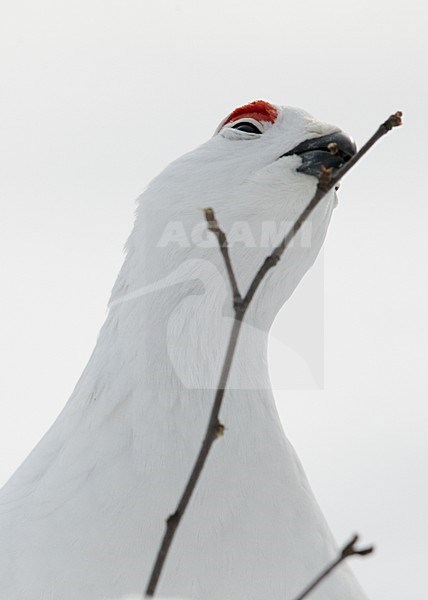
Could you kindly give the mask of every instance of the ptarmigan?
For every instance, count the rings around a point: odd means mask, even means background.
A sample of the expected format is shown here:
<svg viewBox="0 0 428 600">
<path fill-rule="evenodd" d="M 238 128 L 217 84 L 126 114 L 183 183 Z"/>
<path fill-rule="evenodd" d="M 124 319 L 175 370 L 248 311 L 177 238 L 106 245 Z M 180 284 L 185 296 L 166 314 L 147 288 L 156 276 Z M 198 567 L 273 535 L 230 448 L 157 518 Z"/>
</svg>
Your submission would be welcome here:
<svg viewBox="0 0 428 600">
<path fill-rule="evenodd" d="M 243 292 L 278 237 L 272 234 L 272 223 L 280 230 L 290 226 L 313 195 L 321 162 L 337 167 L 356 151 L 352 141 L 336 127 L 320 122 L 301 110 L 257 101 L 232 111 L 208 142 L 170 164 L 140 197 L 136 222 L 126 247 L 126 258 L 112 293 L 109 312 L 93 353 L 69 401 L 52 427 L 3 489 L 0 496 L 0 600 L 99 600 L 143 592 L 164 530 L 165 518 L 174 510 L 204 435 L 233 317 L 230 291 L 216 239 L 207 231 L 200 208 L 211 206 L 229 237 L 231 257 Z M 314 261 L 323 242 L 335 202 L 335 191 L 330 191 L 313 213 L 310 223 L 310 244 L 301 242 L 300 234 L 259 288 L 245 319 L 221 416 L 227 432 L 213 448 L 197 488 L 178 531 L 159 584 L 158 594 L 206 600 L 292 599 L 335 555 L 336 547 L 297 458 L 281 427 L 269 382 L 266 358 L 267 333 L 274 317 Z M 313 595 L 314 600 L 363 600 L 365 596 L 347 567 L 342 565 Z M 327 143 L 336 141 L 339 151 L 334 157 L 326 151 Z"/>
</svg>

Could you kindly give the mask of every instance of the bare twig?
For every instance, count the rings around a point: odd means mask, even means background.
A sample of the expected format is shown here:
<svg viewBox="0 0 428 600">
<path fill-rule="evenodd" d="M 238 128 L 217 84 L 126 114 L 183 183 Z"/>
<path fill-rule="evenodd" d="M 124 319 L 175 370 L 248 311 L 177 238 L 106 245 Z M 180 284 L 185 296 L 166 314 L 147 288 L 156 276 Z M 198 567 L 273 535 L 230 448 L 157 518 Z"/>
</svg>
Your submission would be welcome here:
<svg viewBox="0 0 428 600">
<path fill-rule="evenodd" d="M 208 229 L 216 235 L 228 274 L 234 301 L 235 318 L 231 332 L 226 353 L 205 436 L 199 453 L 175 512 L 167 520 L 167 526 L 146 591 L 146 596 L 150 597 L 154 595 L 159 578 L 170 546 L 176 530 L 185 511 L 203 468 L 210 449 L 215 440 L 223 435 L 225 427 L 219 420 L 219 415 L 232 362 L 245 310 L 242 306 L 242 298 L 239 291 L 229 254 L 226 235 L 219 227 L 212 209 L 205 209 L 204 213 L 208 224 Z"/>
<path fill-rule="evenodd" d="M 293 227 L 281 242 L 265 260 L 252 282 L 243 301 L 245 305 L 250 302 L 261 282 L 268 271 L 277 264 L 285 250 L 293 238 L 321 200 L 342 178 L 379 139 L 394 127 L 401 125 L 402 111 L 397 111 L 386 120 L 378 129 L 375 133 L 350 160 L 341 167 L 333 177 L 331 169 L 323 169 L 318 184 L 315 194 L 307 206 L 302 212 L 296 221 Z"/>
<path fill-rule="evenodd" d="M 319 575 L 300 595 L 295 598 L 295 600 L 302 600 L 308 596 L 321 582 L 328 575 L 342 562 L 347 558 L 354 555 L 362 556 L 366 556 L 372 553 L 374 550 L 373 546 L 359 549 L 355 548 L 355 545 L 358 540 L 359 535 L 354 535 L 350 542 L 343 547 L 336 560 L 323 570 Z"/>
<path fill-rule="evenodd" d="M 244 313 L 242 311 L 242 316 L 236 315 L 230 336 L 227 350 L 219 382 L 210 416 L 206 433 L 198 456 L 175 512 L 168 517 L 166 529 L 146 591 L 146 596 L 151 597 L 154 595 L 156 588 L 165 560 L 176 530 L 185 511 L 203 468 L 207 457 L 212 445 L 216 439 L 222 435 L 224 431 L 224 425 L 219 422 L 219 414 L 223 399 L 226 385 L 232 362 Z"/>
<path fill-rule="evenodd" d="M 169 516 L 166 522 L 166 528 L 146 590 L 146 597 L 154 596 L 164 563 L 176 531 L 189 502 L 197 483 L 212 445 L 217 438 L 223 434 L 224 427 L 219 420 L 219 416 L 238 338 L 244 316 L 253 297 L 267 272 L 277 264 L 285 250 L 304 223 L 321 200 L 368 150 L 379 139 L 394 127 L 401 125 L 402 112 L 397 112 L 385 121 L 363 147 L 333 176 L 331 169 L 323 169 L 313 198 L 297 219 L 293 227 L 281 242 L 265 260 L 257 272 L 244 297 L 241 296 L 228 251 L 228 245 L 226 236 L 217 223 L 213 209 L 209 208 L 204 210 L 209 230 L 215 234 L 218 240 L 221 253 L 225 263 L 232 292 L 235 318 L 230 335 L 226 353 L 207 428 L 199 453 L 175 512 Z"/>
<path fill-rule="evenodd" d="M 232 290 L 234 302 L 239 304 L 242 300 L 241 294 L 240 294 L 228 251 L 228 242 L 225 234 L 219 227 L 212 208 L 205 208 L 204 213 L 208 225 L 208 229 L 216 235 L 225 264 Z"/>
</svg>

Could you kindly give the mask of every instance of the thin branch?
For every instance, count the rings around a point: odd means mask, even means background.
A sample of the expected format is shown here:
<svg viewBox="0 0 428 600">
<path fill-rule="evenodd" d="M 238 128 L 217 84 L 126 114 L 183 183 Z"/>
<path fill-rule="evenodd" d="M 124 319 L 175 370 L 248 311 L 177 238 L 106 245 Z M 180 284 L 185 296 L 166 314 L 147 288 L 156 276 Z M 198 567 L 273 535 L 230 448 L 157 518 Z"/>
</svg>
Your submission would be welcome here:
<svg viewBox="0 0 428 600">
<path fill-rule="evenodd" d="M 320 574 L 295 600 L 302 600 L 308 596 L 321 582 L 347 558 L 355 555 L 362 556 L 366 556 L 372 553 L 374 550 L 373 546 L 359 549 L 355 548 L 355 545 L 358 540 L 359 535 L 354 535 L 350 542 L 343 547 L 338 556 L 337 559 L 324 569 Z"/>
<path fill-rule="evenodd" d="M 253 280 L 244 298 L 243 303 L 248 304 L 252 299 L 256 291 L 267 272 L 277 264 L 285 250 L 304 223 L 322 199 L 342 178 L 379 139 L 394 127 L 401 125 L 402 112 L 398 111 L 392 115 L 381 125 L 375 133 L 350 160 L 341 167 L 333 177 L 332 170 L 323 168 L 317 187 L 315 194 L 310 202 L 297 219 L 293 227 L 274 250 L 265 260 Z"/>
<path fill-rule="evenodd" d="M 150 598 L 154 595 L 161 572 L 176 530 L 186 509 L 203 468 L 209 452 L 214 441 L 224 433 L 224 425 L 219 422 L 219 415 L 230 370 L 242 322 L 244 312 L 238 308 L 234 310 L 236 317 L 233 324 L 219 382 L 210 416 L 206 433 L 197 459 L 175 512 L 167 520 L 167 526 L 146 591 L 146 596 Z"/>
<path fill-rule="evenodd" d="M 224 434 L 224 427 L 219 420 L 219 415 L 243 319 L 253 297 L 267 272 L 277 264 L 288 245 L 321 200 L 368 150 L 379 139 L 394 127 L 401 125 L 402 112 L 397 112 L 384 122 L 363 147 L 333 176 L 331 169 L 323 169 L 313 198 L 302 212 L 293 227 L 281 242 L 265 260 L 253 279 L 244 298 L 240 294 L 236 278 L 229 255 L 226 235 L 220 228 L 217 222 L 212 208 L 208 208 L 203 211 L 208 224 L 208 229 L 216 235 L 225 264 L 232 292 L 235 317 L 228 344 L 227 349 L 206 432 L 197 458 L 176 509 L 174 513 L 167 518 L 166 529 L 155 561 L 145 593 L 147 597 L 153 597 L 170 547 L 177 529 L 183 516 L 199 478 L 212 445 L 216 439 Z"/>
<path fill-rule="evenodd" d="M 205 208 L 204 213 L 208 226 L 208 230 L 216 235 L 221 253 L 223 257 L 231 286 L 233 297 L 235 303 L 240 303 L 242 299 L 237 283 L 231 262 L 228 249 L 228 242 L 225 233 L 220 228 L 215 217 L 214 211 L 210 208 Z"/>
</svg>

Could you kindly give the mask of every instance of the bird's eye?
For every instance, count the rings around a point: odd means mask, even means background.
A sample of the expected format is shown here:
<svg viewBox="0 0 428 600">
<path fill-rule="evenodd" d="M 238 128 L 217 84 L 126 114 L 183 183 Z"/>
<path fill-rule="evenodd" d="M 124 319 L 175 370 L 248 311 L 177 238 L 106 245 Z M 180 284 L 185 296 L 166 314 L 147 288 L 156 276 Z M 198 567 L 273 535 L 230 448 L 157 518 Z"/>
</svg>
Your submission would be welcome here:
<svg viewBox="0 0 428 600">
<path fill-rule="evenodd" d="M 248 133 L 259 134 L 261 134 L 261 132 L 257 126 L 254 123 L 246 121 L 248 122 L 240 122 L 232 126 L 232 128 L 241 131 Z"/>
</svg>

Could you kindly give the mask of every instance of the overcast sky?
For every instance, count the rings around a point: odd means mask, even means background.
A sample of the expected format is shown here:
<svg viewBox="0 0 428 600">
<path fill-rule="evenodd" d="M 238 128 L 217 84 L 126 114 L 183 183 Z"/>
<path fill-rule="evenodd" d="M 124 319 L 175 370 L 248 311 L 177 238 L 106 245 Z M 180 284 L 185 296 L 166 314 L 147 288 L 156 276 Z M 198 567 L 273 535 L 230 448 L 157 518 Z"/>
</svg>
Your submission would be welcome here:
<svg viewBox="0 0 428 600">
<path fill-rule="evenodd" d="M 326 0 L 245 2 L 240 0 L 72 0 L 3 0 L 0 7 L 1 85 L 0 108 L 1 277 L 0 484 L 6 480 L 34 446 L 66 402 L 90 354 L 105 314 L 107 299 L 123 258 L 122 247 L 132 226 L 135 199 L 153 177 L 173 159 L 205 141 L 231 109 L 257 98 L 304 108 L 321 119 L 339 125 L 361 144 L 392 111 L 404 110 L 405 126 L 384 138 L 344 180 L 321 260 L 281 313 L 273 329 L 270 362 L 277 401 L 285 429 L 297 449 L 317 497 L 340 544 L 356 530 L 378 547 L 374 558 L 353 561 L 353 568 L 372 600 L 426 599 L 428 518 L 428 418 L 426 368 L 427 296 L 427 203 L 426 198 L 427 10 L 423 2 L 341 2 Z M 290 390 L 283 378 L 296 354 L 315 379 L 307 378 Z M 310 302 L 313 289 L 319 302 L 324 292 L 324 311 Z M 304 317 L 313 309 L 311 325 L 303 331 Z M 298 325 L 306 342 L 298 348 Z M 311 333 L 317 349 L 310 356 Z M 324 330 L 324 351 L 318 346 Z"/>
</svg>

